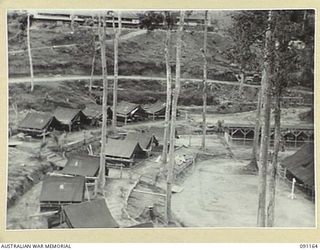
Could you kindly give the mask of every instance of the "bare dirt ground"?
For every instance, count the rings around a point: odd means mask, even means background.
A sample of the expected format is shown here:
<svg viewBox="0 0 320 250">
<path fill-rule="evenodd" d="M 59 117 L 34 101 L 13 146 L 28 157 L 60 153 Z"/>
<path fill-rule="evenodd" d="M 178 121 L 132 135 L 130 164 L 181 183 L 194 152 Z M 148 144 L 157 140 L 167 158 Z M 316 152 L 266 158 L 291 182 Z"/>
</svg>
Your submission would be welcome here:
<svg viewBox="0 0 320 250">
<path fill-rule="evenodd" d="M 244 158 L 251 151 L 249 146 L 243 153 L 237 146 L 236 159 L 228 157 L 221 157 L 212 159 L 198 163 L 195 167 L 194 173 L 187 178 L 182 185 L 184 189 L 181 193 L 177 193 L 173 195 L 172 207 L 176 218 L 186 227 L 256 227 L 256 219 L 258 195 L 258 175 L 253 175 L 243 174 L 239 170 L 248 163 Z M 305 194 L 296 190 L 297 199 L 292 200 L 288 198 L 291 188 L 288 184 L 281 180 L 277 182 L 275 217 L 275 227 L 315 227 L 315 206 L 313 202 L 307 198 Z"/>
</svg>

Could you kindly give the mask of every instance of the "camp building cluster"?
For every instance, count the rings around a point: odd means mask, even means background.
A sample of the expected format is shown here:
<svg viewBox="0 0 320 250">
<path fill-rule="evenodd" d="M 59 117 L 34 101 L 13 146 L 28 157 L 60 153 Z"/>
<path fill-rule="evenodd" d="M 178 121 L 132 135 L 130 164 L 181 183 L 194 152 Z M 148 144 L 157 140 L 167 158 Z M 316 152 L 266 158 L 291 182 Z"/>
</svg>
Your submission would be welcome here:
<svg viewBox="0 0 320 250">
<path fill-rule="evenodd" d="M 47 175 L 43 181 L 40 197 L 40 208 L 41 212 L 52 212 L 54 216 L 50 216 L 48 220 L 48 226 L 53 227 L 59 225 L 64 222 L 71 228 L 91 227 L 100 228 L 120 227 L 114 219 L 113 219 L 104 199 L 96 199 L 100 165 L 99 154 L 90 153 L 88 154 L 69 155 L 64 166 L 60 167 L 55 171 Z M 56 130 L 61 132 L 66 131 L 70 133 L 84 129 L 99 127 L 102 122 L 102 109 L 100 105 L 94 104 L 88 104 L 83 110 L 61 107 L 56 108 L 52 113 L 47 113 L 32 111 L 28 113 L 18 126 L 18 132 L 37 138 L 42 138 L 45 142 L 48 136 Z M 106 162 L 105 169 L 106 176 L 108 176 L 110 166 L 117 167 L 131 167 L 136 163 L 148 158 L 159 144 L 155 135 L 149 131 L 140 131 L 119 133 L 117 137 L 109 137 L 105 146 L 105 158 Z M 117 105 L 117 119 L 118 123 L 123 124 L 131 123 L 139 121 L 152 120 L 164 118 L 166 105 L 159 102 L 142 106 L 137 104 L 122 101 Z M 112 107 L 108 107 L 108 124 L 112 117 Z M 98 140 L 102 139 L 97 135 Z"/>
</svg>

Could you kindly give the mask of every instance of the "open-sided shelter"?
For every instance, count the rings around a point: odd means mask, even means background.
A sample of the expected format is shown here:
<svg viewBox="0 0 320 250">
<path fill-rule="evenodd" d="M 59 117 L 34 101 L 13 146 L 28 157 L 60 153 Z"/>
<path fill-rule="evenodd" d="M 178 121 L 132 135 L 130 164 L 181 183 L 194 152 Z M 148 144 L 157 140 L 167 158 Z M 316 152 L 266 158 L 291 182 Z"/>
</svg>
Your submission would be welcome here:
<svg viewBox="0 0 320 250">
<path fill-rule="evenodd" d="M 86 117 L 83 112 L 79 109 L 75 109 L 60 107 L 59 107 L 54 111 L 54 115 L 61 125 L 59 128 L 62 130 L 66 130 L 70 132 L 73 130 L 81 128 L 83 124 L 85 124 L 87 118 Z"/>
<path fill-rule="evenodd" d="M 85 177 L 81 176 L 68 177 L 66 176 L 46 176 L 42 184 L 42 188 L 40 196 L 40 211 L 49 211 L 51 210 L 60 211 L 61 207 L 68 204 L 77 203 L 83 202 L 84 198 L 85 184 Z"/>
<path fill-rule="evenodd" d="M 119 226 L 111 214 L 107 206 L 105 199 L 100 199 L 96 200 L 90 201 L 77 204 L 73 204 L 63 207 L 63 211 L 65 216 L 65 221 L 69 228 L 118 228 Z"/>
<path fill-rule="evenodd" d="M 108 139 L 108 140 L 105 146 L 105 154 L 106 160 L 107 162 L 116 163 L 123 163 L 121 164 L 132 166 L 134 162 L 140 159 L 142 159 L 146 157 L 146 153 L 141 147 L 137 141 L 131 140 L 112 139 Z"/>
<path fill-rule="evenodd" d="M 31 112 L 26 115 L 26 116 L 20 123 L 18 127 L 18 131 L 21 132 L 35 136 L 46 135 L 58 125 L 58 121 L 56 119 L 53 115 L 48 113 L 35 112 Z"/>
</svg>

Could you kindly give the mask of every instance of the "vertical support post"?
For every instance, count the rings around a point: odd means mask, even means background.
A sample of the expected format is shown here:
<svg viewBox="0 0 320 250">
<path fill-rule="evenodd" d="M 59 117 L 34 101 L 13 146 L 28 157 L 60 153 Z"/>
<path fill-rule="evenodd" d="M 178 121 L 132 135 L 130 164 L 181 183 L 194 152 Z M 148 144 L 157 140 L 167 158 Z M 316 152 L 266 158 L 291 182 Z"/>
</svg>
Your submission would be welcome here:
<svg viewBox="0 0 320 250">
<path fill-rule="evenodd" d="M 123 164 L 120 164 L 120 179 L 122 179 L 123 171 Z"/>
<path fill-rule="evenodd" d="M 292 180 L 292 183 L 291 192 L 288 197 L 292 199 L 295 199 L 296 198 L 296 194 L 295 196 L 294 192 L 296 180 L 294 177 Z"/>
</svg>

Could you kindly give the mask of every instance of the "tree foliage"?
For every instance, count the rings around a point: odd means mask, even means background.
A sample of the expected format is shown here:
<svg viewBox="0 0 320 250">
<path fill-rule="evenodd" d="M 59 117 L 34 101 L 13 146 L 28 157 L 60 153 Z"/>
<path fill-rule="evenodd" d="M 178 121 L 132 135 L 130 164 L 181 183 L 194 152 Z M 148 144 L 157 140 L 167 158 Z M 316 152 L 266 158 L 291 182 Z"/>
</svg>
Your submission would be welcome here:
<svg viewBox="0 0 320 250">
<path fill-rule="evenodd" d="M 273 69 L 272 82 L 286 86 L 299 84 L 307 86 L 311 86 L 313 82 L 314 32 L 314 10 L 273 10 L 274 16 L 272 23 L 274 48 L 271 55 Z M 227 55 L 229 59 L 243 70 L 261 72 L 261 68 L 263 60 L 264 33 L 266 28 L 267 11 L 239 11 L 232 14 L 233 25 L 228 32 L 234 42 L 233 46 L 228 50 Z"/>
</svg>

